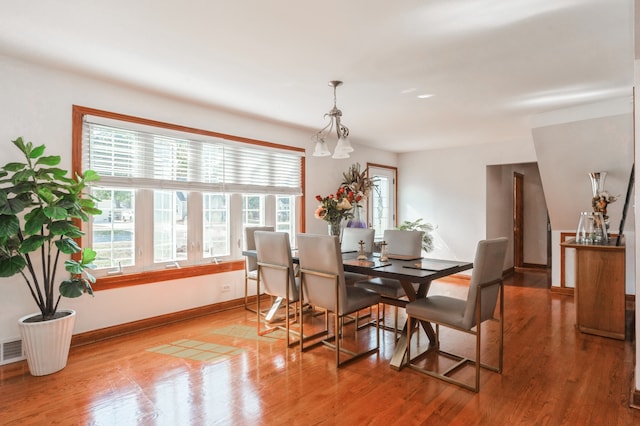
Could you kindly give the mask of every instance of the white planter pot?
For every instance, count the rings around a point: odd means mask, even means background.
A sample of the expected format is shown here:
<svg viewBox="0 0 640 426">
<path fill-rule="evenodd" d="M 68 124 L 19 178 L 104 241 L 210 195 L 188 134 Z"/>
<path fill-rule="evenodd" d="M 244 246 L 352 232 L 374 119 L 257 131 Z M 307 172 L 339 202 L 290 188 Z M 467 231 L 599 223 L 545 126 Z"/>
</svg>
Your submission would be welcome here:
<svg viewBox="0 0 640 426">
<path fill-rule="evenodd" d="M 70 314 L 63 317 L 49 321 L 28 323 L 24 321 L 38 314 L 31 314 L 23 317 L 18 320 L 20 330 L 29 367 L 30 373 L 35 376 L 40 376 L 54 373 L 62 369 L 66 366 L 76 316 L 76 312 L 72 310 L 61 310 L 57 312 L 67 312 Z"/>
</svg>

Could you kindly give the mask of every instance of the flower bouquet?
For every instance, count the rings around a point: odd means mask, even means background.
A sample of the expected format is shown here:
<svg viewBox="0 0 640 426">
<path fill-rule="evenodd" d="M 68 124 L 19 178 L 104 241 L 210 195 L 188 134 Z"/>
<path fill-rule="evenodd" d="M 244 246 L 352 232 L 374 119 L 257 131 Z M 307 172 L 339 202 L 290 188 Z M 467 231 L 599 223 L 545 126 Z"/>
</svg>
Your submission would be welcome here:
<svg viewBox="0 0 640 426">
<path fill-rule="evenodd" d="M 324 220 L 328 222 L 331 235 L 340 235 L 340 225 L 343 219 L 349 219 L 353 217 L 353 204 L 356 200 L 356 196 L 354 192 L 349 192 L 343 187 L 339 187 L 335 194 L 330 194 L 324 197 L 317 195 L 316 198 L 320 203 L 315 212 L 315 218 Z"/>
</svg>

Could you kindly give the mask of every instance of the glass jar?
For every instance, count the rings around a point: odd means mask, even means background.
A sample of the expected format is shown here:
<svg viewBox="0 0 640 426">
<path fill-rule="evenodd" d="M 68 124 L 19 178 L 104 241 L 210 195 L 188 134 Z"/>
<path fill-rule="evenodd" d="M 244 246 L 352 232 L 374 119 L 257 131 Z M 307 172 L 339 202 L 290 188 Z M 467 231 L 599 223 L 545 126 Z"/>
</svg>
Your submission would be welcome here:
<svg viewBox="0 0 640 426">
<path fill-rule="evenodd" d="M 336 236 L 340 238 L 341 234 L 341 223 L 339 222 L 329 222 L 328 225 L 328 234 L 332 236 Z"/>
<path fill-rule="evenodd" d="M 382 241 L 380 244 L 380 260 L 381 262 L 385 262 L 388 261 L 388 252 L 387 245 L 386 241 Z"/>
<path fill-rule="evenodd" d="M 601 212 L 581 212 L 576 233 L 576 243 L 581 244 L 602 244 L 607 243 L 607 236 L 606 227 L 603 216 Z"/>
</svg>

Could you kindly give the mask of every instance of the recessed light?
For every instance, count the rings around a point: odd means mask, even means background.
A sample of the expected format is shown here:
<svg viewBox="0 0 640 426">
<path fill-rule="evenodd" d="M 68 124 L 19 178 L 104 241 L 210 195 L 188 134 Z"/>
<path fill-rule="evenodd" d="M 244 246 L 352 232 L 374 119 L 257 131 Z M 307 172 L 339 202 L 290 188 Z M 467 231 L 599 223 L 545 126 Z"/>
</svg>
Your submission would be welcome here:
<svg viewBox="0 0 640 426">
<path fill-rule="evenodd" d="M 416 96 L 421 99 L 426 99 L 434 96 L 434 94 L 423 94 Z"/>
</svg>

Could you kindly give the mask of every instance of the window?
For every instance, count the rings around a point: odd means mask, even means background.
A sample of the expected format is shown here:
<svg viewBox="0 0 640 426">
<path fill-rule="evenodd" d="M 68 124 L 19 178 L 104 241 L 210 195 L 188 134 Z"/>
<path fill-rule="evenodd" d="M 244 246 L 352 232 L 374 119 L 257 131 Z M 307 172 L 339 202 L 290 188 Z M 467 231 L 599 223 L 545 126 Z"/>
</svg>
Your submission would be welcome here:
<svg viewBox="0 0 640 426">
<path fill-rule="evenodd" d="M 299 205 L 297 195 L 302 194 L 303 149 L 294 148 L 193 129 L 78 107 L 74 107 L 74 142 L 81 146 L 81 167 L 77 163 L 79 156 L 74 149 L 74 170 L 93 169 L 101 176 L 100 185 L 92 188 L 103 214 L 92 219 L 85 238 L 98 253 L 96 276 L 100 277 L 175 268 L 180 268 L 241 258 L 241 247 L 231 242 L 241 240 L 240 230 L 245 226 L 271 224 L 290 233 L 294 237 L 296 230 L 295 216 Z"/>
<path fill-rule="evenodd" d="M 243 195 L 243 207 L 242 211 L 243 215 L 243 226 L 259 226 L 264 224 L 264 215 L 265 211 L 264 202 L 264 197 L 259 195 Z"/>
<path fill-rule="evenodd" d="M 229 201 L 229 196 L 222 193 L 205 193 L 203 196 L 203 244 L 204 248 L 203 253 L 203 258 L 215 258 L 229 255 L 230 240 L 229 239 L 229 213 L 228 209 Z"/>
<path fill-rule="evenodd" d="M 368 165 L 368 176 L 375 180 L 375 185 L 370 195 L 371 199 L 369 205 L 370 210 L 369 215 L 372 219 L 372 226 L 375 230 L 375 237 L 382 240 L 385 229 L 393 229 L 396 225 L 396 168 L 377 165 Z"/>
<path fill-rule="evenodd" d="M 293 237 L 295 233 L 294 210 L 294 198 L 290 196 L 275 196 L 276 206 L 275 215 L 276 213 L 275 230 L 282 232 L 287 232 Z"/>
<path fill-rule="evenodd" d="M 187 194 L 181 191 L 154 191 L 153 222 L 153 238 L 154 262 L 167 262 L 187 259 L 187 221 L 186 217 L 187 205 Z"/>
<path fill-rule="evenodd" d="M 92 246 L 100 255 L 94 263 L 100 268 L 119 268 L 134 265 L 135 221 L 134 207 L 135 203 L 135 192 L 129 189 L 103 188 L 94 191 L 94 196 L 101 200 L 97 205 L 102 211 L 101 215 L 93 218 Z"/>
</svg>

